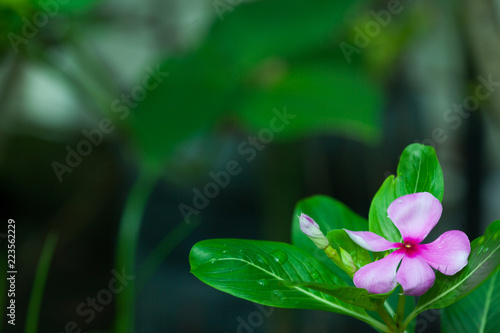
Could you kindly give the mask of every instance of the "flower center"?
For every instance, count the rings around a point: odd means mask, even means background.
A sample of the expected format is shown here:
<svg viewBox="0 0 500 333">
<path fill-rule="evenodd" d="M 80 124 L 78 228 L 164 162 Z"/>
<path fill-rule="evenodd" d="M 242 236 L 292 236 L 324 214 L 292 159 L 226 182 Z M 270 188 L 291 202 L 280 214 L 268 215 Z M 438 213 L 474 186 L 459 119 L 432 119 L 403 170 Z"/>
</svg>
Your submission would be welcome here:
<svg viewBox="0 0 500 333">
<path fill-rule="evenodd" d="M 409 240 L 408 242 L 408 240 L 401 245 L 404 245 L 399 248 L 407 250 L 406 251 L 406 255 L 407 255 L 411 257 L 418 253 L 418 245 L 416 242 Z"/>
</svg>

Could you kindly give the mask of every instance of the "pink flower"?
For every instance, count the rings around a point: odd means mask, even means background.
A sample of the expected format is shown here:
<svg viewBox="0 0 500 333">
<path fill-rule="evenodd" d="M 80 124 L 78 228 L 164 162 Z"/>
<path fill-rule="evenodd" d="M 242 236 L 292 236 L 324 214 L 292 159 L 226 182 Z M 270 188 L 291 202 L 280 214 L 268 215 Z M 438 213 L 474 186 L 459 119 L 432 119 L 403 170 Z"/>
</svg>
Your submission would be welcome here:
<svg viewBox="0 0 500 333">
<path fill-rule="evenodd" d="M 384 258 L 364 266 L 355 273 L 353 280 L 356 287 L 366 289 L 369 293 L 380 294 L 389 292 L 395 288 L 398 282 L 402 287 L 405 295 L 421 296 L 434 284 L 435 274 L 432 268 L 436 269 L 445 275 L 453 275 L 466 266 L 468 257 L 470 253 L 470 242 L 466 234 L 461 231 L 455 230 L 445 232 L 433 242 L 428 244 L 420 244 L 438 222 L 442 212 L 442 206 L 438 199 L 428 192 L 422 192 L 402 196 L 391 203 L 387 210 L 388 216 L 401 233 L 404 243 L 393 243 L 372 232 L 355 232 L 346 230 L 351 239 L 362 247 L 370 251 L 378 252 L 396 248 L 396 250 Z"/>
</svg>

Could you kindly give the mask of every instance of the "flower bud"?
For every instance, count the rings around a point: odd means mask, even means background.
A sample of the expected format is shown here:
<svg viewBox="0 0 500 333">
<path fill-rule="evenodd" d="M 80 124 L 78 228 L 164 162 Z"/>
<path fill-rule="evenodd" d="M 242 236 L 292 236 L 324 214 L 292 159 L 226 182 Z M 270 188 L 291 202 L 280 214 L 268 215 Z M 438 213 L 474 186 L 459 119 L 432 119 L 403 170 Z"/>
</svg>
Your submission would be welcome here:
<svg viewBox="0 0 500 333">
<path fill-rule="evenodd" d="M 312 218 L 307 215 L 302 213 L 299 217 L 300 227 L 301 231 L 309 237 L 319 249 L 324 249 L 328 247 L 329 243 L 327 239 L 324 235 L 319 228 L 319 226 Z"/>
<path fill-rule="evenodd" d="M 344 265 L 348 270 L 348 273 L 352 274 L 356 272 L 357 268 L 350 254 L 341 247 L 339 248 L 342 261 Z"/>
</svg>

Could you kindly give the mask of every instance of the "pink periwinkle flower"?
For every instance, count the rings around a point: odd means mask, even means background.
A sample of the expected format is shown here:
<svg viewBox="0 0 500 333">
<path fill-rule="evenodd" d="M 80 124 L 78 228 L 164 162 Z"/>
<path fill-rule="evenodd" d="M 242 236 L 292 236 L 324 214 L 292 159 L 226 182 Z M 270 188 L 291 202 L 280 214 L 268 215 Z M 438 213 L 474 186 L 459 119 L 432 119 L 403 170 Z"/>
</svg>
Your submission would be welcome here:
<svg viewBox="0 0 500 333">
<path fill-rule="evenodd" d="M 370 251 L 380 252 L 396 248 L 396 250 L 384 258 L 364 266 L 355 273 L 353 280 L 356 287 L 366 289 L 369 293 L 380 294 L 389 292 L 395 288 L 398 282 L 402 287 L 405 295 L 421 296 L 431 288 L 435 280 L 435 274 L 432 268 L 436 269 L 446 275 L 453 275 L 466 266 L 470 250 L 470 242 L 466 234 L 461 231 L 455 230 L 445 232 L 433 242 L 428 244 L 420 244 L 438 222 L 442 212 L 442 206 L 439 200 L 426 191 L 402 196 L 391 203 L 387 211 L 389 217 L 402 235 L 403 243 L 393 243 L 372 232 L 362 232 L 346 231 L 352 240 L 362 247 Z"/>
</svg>

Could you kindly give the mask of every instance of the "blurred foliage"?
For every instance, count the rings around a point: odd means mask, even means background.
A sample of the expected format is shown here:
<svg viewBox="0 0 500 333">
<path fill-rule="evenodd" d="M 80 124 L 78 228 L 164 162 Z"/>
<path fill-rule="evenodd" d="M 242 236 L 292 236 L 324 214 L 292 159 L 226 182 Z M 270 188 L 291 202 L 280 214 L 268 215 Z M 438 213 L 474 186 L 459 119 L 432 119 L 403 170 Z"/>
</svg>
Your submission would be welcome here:
<svg viewBox="0 0 500 333">
<path fill-rule="evenodd" d="M 358 58 L 369 71 L 374 75 L 381 78 L 385 76 L 393 74 L 397 68 L 397 64 L 400 57 L 411 41 L 429 31 L 431 26 L 437 19 L 431 15 L 435 12 L 430 8 L 431 4 L 425 2 L 417 3 L 407 6 L 403 3 L 401 3 L 402 12 L 386 17 L 388 4 L 381 1 L 376 7 L 372 3 L 362 8 L 354 15 L 349 19 L 348 26 L 353 28 L 344 30 L 343 40 L 351 41 L 355 41 L 361 33 L 355 28 L 359 27 L 366 37 L 366 46 L 361 47 L 361 52 L 352 56 Z M 373 32 L 374 26 L 379 28 Z M 373 26 L 372 22 L 379 23 Z M 362 38 L 360 41 L 365 42 Z M 354 43 L 354 46 L 359 46 Z"/>
<path fill-rule="evenodd" d="M 316 133 L 341 136 L 373 145 L 380 138 L 381 111 L 384 98 L 382 84 L 384 76 L 390 75 L 393 65 L 404 46 L 421 24 L 422 12 L 417 9 L 389 18 L 394 24 L 380 27 L 381 32 L 370 38 L 369 50 L 356 55 L 354 61 L 347 60 L 339 46 L 341 42 L 353 43 L 356 31 L 353 27 L 365 27 L 366 23 L 374 20 L 371 9 L 373 1 L 358 0 L 344 1 L 317 0 L 305 2 L 291 2 L 283 0 L 240 2 L 236 8 L 224 6 L 215 9 L 220 14 L 204 41 L 194 49 L 175 56 L 167 55 L 155 71 L 169 73 L 168 77 L 137 106 L 125 125 L 140 153 L 142 162 L 151 170 L 160 170 L 170 161 L 181 143 L 201 133 L 210 133 L 216 124 L 232 121 L 242 129 L 254 133 L 269 126 L 273 110 L 287 108 L 288 112 L 298 118 L 274 135 L 277 140 L 293 140 Z M 64 38 L 73 38 L 66 26 L 56 23 L 67 18 L 84 15 L 102 2 L 95 0 L 83 0 L 63 2 L 26 0 L 1 2 L 0 9 L 2 17 L 0 29 L 9 32 L 0 38 L 1 52 L 13 47 L 27 53 L 42 52 L 43 47 L 55 42 L 65 42 Z M 49 16 L 48 22 L 38 26 L 35 18 Z M 36 30 L 32 37 L 29 25 Z M 113 96 L 117 92 L 109 91 L 107 96 Z"/>
<path fill-rule="evenodd" d="M 268 127 L 271 116 L 270 106 L 277 106 L 286 105 L 290 113 L 297 117 L 282 132 L 276 133 L 277 138 L 290 139 L 312 133 L 331 132 L 338 135 L 370 143 L 376 142 L 379 132 L 380 110 L 382 99 L 382 90 L 369 80 L 362 71 L 330 63 L 314 63 L 291 69 L 284 78 L 272 88 L 263 88 L 258 90 L 246 100 L 242 104 L 240 116 L 250 127 L 254 131 Z"/>
<path fill-rule="evenodd" d="M 170 77 L 141 103 L 131 119 L 130 125 L 147 165 L 160 167 L 181 141 L 188 138 L 198 131 L 207 131 L 222 117 L 236 118 L 252 133 L 268 127 L 273 109 L 287 107 L 289 113 L 297 116 L 297 120 L 275 136 L 283 140 L 320 132 L 328 132 L 357 139 L 369 143 L 375 140 L 379 132 L 382 91 L 369 78 L 363 68 L 356 65 L 346 66 L 345 60 L 322 47 L 326 43 L 332 43 L 344 27 L 343 18 L 345 11 L 358 1 L 338 2 L 319 0 L 308 2 L 292 2 L 280 0 L 273 0 L 241 4 L 238 9 L 225 15 L 224 20 L 215 23 L 205 42 L 190 55 L 164 62 L 159 70 L 170 73 Z"/>
<path fill-rule="evenodd" d="M 53 23 L 54 29 L 49 29 L 45 26 L 50 25 L 50 21 L 55 21 L 64 20 L 67 15 L 83 15 L 102 1 L 96 0 L 49 0 L 45 1 L 33 0 L 0 0 L 0 31 L 5 32 L 0 35 L 0 54 L 3 54 L 13 48 L 17 54 L 18 51 L 24 52 L 26 46 L 31 39 L 37 38 L 43 41 L 43 39 L 50 40 L 59 34 L 67 28 Z M 42 31 L 42 35 L 46 35 L 44 39 L 37 35 Z"/>
</svg>

